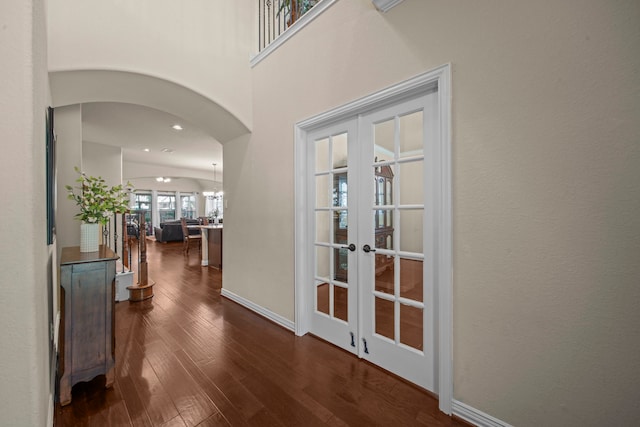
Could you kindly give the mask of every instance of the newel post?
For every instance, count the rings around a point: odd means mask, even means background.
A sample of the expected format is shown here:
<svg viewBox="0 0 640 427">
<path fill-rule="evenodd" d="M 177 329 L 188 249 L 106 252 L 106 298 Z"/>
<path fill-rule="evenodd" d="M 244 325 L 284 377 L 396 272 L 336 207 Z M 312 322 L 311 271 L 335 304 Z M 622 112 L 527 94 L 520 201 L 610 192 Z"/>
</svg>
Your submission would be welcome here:
<svg viewBox="0 0 640 427">
<path fill-rule="evenodd" d="M 130 292 L 130 301 L 141 301 L 153 297 L 153 289 L 154 281 L 148 277 L 148 268 L 146 254 L 146 226 L 144 214 L 143 213 L 140 217 L 139 245 L 138 280 L 137 285 L 134 285 L 127 288 Z"/>
</svg>

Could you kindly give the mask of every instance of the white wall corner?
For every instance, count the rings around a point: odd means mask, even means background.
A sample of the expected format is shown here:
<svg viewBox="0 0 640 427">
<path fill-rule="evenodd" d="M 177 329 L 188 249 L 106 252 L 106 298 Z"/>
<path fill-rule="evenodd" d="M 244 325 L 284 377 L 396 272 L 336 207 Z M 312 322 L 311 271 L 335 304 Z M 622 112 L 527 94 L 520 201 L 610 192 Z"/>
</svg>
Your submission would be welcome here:
<svg viewBox="0 0 640 427">
<path fill-rule="evenodd" d="M 402 2 L 404 0 L 372 0 L 372 2 L 376 8 L 377 9 L 382 12 L 385 13 Z"/>
<path fill-rule="evenodd" d="M 295 327 L 294 322 L 257 304 L 223 288 L 221 291 L 221 296 L 225 297 L 258 314 L 270 320 L 280 326 L 293 332 L 295 332 Z"/>
<path fill-rule="evenodd" d="M 49 398 L 47 416 L 46 427 L 50 427 L 54 425 L 54 413 L 55 405 L 54 398 L 53 394 L 50 394 Z"/>
<path fill-rule="evenodd" d="M 453 415 L 454 415 L 470 423 L 479 427 L 512 427 L 511 425 L 479 410 L 456 400 L 453 400 Z"/>
</svg>

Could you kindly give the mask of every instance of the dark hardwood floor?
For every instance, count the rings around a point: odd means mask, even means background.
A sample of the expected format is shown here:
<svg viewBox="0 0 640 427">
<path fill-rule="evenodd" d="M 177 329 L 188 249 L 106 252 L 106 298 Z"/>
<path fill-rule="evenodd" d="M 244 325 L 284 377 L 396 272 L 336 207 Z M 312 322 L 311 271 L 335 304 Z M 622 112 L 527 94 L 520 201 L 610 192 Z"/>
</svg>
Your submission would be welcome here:
<svg viewBox="0 0 640 427">
<path fill-rule="evenodd" d="M 137 303 L 121 302 L 116 304 L 116 379 L 113 388 L 104 389 L 104 376 L 74 386 L 72 403 L 64 407 L 56 406 L 55 426 L 310 426 L 321 425 L 344 426 L 467 426 L 463 422 L 439 413 L 437 401 L 427 393 L 337 348 L 311 336 L 299 337 L 244 308 L 220 296 L 222 275 L 218 270 L 201 266 L 197 249 L 183 256 L 181 242 L 164 244 L 148 241 L 149 276 L 156 282 L 153 299 Z"/>
</svg>

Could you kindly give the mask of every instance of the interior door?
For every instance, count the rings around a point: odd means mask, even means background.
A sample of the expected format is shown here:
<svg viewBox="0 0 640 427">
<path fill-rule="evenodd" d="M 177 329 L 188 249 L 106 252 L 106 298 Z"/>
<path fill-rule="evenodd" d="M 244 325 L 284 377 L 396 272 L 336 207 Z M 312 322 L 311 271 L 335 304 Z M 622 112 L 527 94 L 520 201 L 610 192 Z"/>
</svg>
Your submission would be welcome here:
<svg viewBox="0 0 640 427">
<path fill-rule="evenodd" d="M 308 180 L 308 221 L 313 231 L 313 242 L 309 252 L 313 258 L 311 262 L 313 278 L 309 281 L 312 285 L 310 305 L 311 309 L 310 332 L 336 345 L 353 353 L 357 353 L 357 291 L 356 258 L 357 206 L 354 190 L 357 177 L 357 165 L 353 165 L 350 159 L 357 148 L 356 121 L 352 120 L 337 125 L 329 126 L 310 133 L 307 139 L 309 152 L 313 154 L 308 157 L 307 170 L 312 178 Z"/>
<path fill-rule="evenodd" d="M 434 290 L 436 275 L 434 263 L 438 165 L 437 151 L 438 129 L 437 88 L 429 92 L 377 109 L 353 119 L 312 131 L 307 135 L 308 153 L 312 153 L 307 160 L 309 218 L 314 239 L 309 252 L 313 254 L 313 273 L 310 305 L 312 309 L 310 331 L 324 339 L 429 390 L 436 391 L 435 376 L 435 338 Z"/>
<path fill-rule="evenodd" d="M 435 279 L 434 256 L 435 193 L 437 160 L 433 149 L 437 140 L 437 95 L 435 91 L 414 99 L 363 116 L 361 120 L 361 154 L 362 168 L 361 200 L 359 224 L 359 295 L 362 314 L 360 328 L 362 344 L 360 356 L 429 390 L 435 391 L 434 376 L 434 325 L 434 287 Z"/>
</svg>

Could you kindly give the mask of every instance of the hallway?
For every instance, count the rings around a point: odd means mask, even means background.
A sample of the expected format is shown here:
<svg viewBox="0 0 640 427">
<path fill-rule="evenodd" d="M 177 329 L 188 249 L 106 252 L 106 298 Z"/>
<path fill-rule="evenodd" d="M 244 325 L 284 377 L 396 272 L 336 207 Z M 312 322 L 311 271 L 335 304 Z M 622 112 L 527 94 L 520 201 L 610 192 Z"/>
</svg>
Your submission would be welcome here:
<svg viewBox="0 0 640 427">
<path fill-rule="evenodd" d="M 394 425 L 461 426 L 466 425 L 439 412 L 436 400 L 414 387 L 349 354 L 311 336 L 299 337 L 244 308 L 220 296 L 222 274 L 217 270 L 200 266 L 198 250 L 182 255 L 182 242 L 162 244 L 148 241 L 149 276 L 156 282 L 154 298 L 140 303 L 121 302 L 116 304 L 116 378 L 114 387 L 104 391 L 104 376 L 74 387 L 72 404 L 64 407 L 56 406 L 56 426 L 208 426 L 221 425 L 244 426 L 306 426 L 323 425 L 346 426 Z"/>
</svg>

